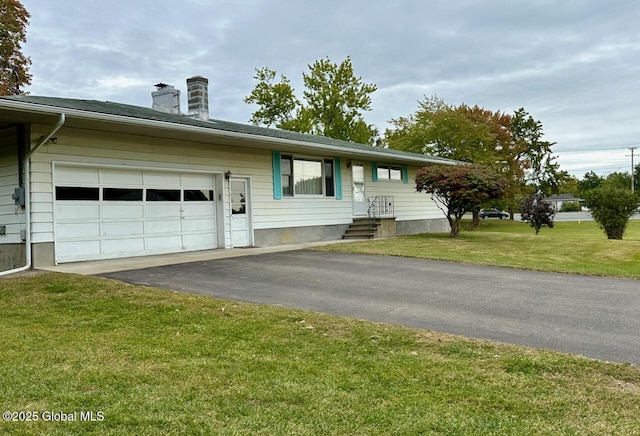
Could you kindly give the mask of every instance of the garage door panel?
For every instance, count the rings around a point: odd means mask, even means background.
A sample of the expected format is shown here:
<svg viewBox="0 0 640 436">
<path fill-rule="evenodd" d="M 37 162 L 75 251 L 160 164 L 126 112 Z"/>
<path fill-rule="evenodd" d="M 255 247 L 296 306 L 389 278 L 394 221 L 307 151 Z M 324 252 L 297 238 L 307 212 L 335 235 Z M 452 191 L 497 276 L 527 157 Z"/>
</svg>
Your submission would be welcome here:
<svg viewBox="0 0 640 436">
<path fill-rule="evenodd" d="M 212 216 L 213 202 L 203 202 L 197 204 L 185 203 L 183 207 L 183 212 L 184 216 L 191 217 L 207 217 Z"/>
<path fill-rule="evenodd" d="M 58 186 L 66 185 L 75 186 L 97 185 L 99 182 L 99 170 L 95 168 L 71 167 L 64 167 L 56 172 L 55 176 Z"/>
<path fill-rule="evenodd" d="M 215 246 L 217 242 L 216 239 L 215 234 L 207 233 L 200 234 L 184 235 L 184 245 L 186 249 L 205 249 L 212 246 Z"/>
<path fill-rule="evenodd" d="M 117 254 L 135 254 L 144 252 L 145 246 L 143 238 L 136 238 L 103 239 L 102 243 L 102 248 L 101 253 L 106 256 Z"/>
<path fill-rule="evenodd" d="M 182 236 L 178 235 L 170 236 L 146 237 L 145 239 L 146 249 L 156 251 L 161 250 L 166 250 L 175 251 L 176 247 L 182 247 Z"/>
<path fill-rule="evenodd" d="M 102 206 L 102 219 L 115 219 L 117 220 L 125 218 L 142 218 L 144 215 L 144 208 L 141 203 L 139 204 L 107 204 Z"/>
<path fill-rule="evenodd" d="M 183 222 L 183 231 L 188 232 L 202 233 L 205 232 L 215 232 L 216 226 L 214 220 L 208 219 L 185 219 Z"/>
<path fill-rule="evenodd" d="M 142 222 L 136 221 L 122 221 L 118 222 L 102 222 L 102 236 L 115 236 L 134 235 L 138 235 L 142 234 L 144 230 L 144 226 Z"/>
<path fill-rule="evenodd" d="M 96 238 L 100 236 L 100 224 L 97 222 L 80 222 L 74 223 L 59 224 L 56 229 L 57 236 L 61 239 L 67 239 L 72 238 L 76 239 L 83 238 Z"/>
<path fill-rule="evenodd" d="M 74 198 L 55 202 L 55 249 L 57 262 L 64 262 L 177 252 L 188 250 L 210 249 L 217 248 L 216 206 L 214 176 L 207 174 L 202 174 L 109 168 L 80 168 L 57 165 L 55 175 L 55 186 L 68 186 L 82 188 L 87 185 L 100 191 L 100 200 Z M 119 189 L 142 190 L 169 190 L 184 194 L 176 196 L 153 195 L 148 198 L 144 196 L 114 199 L 112 193 Z"/>
<path fill-rule="evenodd" d="M 213 176 L 209 174 L 181 174 L 181 184 L 183 187 L 202 188 L 200 189 L 208 188 L 214 186 Z"/>
<path fill-rule="evenodd" d="M 95 219 L 97 221 L 100 217 L 100 207 L 98 202 L 78 202 L 62 201 L 56 203 L 55 212 L 57 220 L 74 220 L 78 221 Z"/>
<path fill-rule="evenodd" d="M 143 173 L 143 182 L 146 186 L 161 187 L 173 187 L 180 186 L 180 174 L 178 173 L 147 172 Z"/>
<path fill-rule="evenodd" d="M 157 202 L 159 203 L 147 204 L 146 206 L 145 217 L 154 219 L 169 218 L 181 218 L 181 207 L 180 203 L 168 202 Z"/>
<path fill-rule="evenodd" d="M 64 253 L 67 257 L 79 260 L 87 260 L 95 258 L 95 254 L 100 252 L 100 241 L 94 240 L 88 241 L 70 241 L 66 242 L 60 241 L 56 241 L 56 250 L 59 250 Z"/>
<path fill-rule="evenodd" d="M 161 221 L 151 221 L 144 223 L 144 234 L 157 234 L 176 233 L 180 233 L 182 230 L 182 224 L 180 220 L 167 220 Z"/>
<path fill-rule="evenodd" d="M 100 182 L 102 185 L 125 186 L 141 186 L 143 183 L 142 171 L 130 170 L 102 169 L 100 176 Z"/>
</svg>

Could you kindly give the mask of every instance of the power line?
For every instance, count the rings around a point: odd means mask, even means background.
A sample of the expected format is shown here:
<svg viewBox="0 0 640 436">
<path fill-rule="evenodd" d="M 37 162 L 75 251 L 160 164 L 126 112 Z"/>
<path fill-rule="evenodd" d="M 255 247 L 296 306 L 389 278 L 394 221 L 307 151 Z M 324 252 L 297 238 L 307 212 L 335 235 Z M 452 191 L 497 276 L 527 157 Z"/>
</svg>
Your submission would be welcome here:
<svg viewBox="0 0 640 436">
<path fill-rule="evenodd" d="M 635 192 L 634 169 L 635 171 L 634 164 L 634 152 L 638 147 L 636 146 L 632 146 L 634 147 L 628 147 L 628 148 L 631 152 L 631 190 L 633 194 Z"/>
</svg>

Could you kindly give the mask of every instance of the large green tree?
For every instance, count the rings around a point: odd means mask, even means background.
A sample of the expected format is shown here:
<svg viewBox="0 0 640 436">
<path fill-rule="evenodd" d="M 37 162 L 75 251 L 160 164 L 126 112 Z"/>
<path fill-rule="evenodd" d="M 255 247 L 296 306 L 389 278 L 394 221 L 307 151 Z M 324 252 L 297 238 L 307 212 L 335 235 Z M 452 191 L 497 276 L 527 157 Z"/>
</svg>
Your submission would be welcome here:
<svg viewBox="0 0 640 436">
<path fill-rule="evenodd" d="M 259 105 L 250 120 L 253 124 L 319 135 L 354 142 L 374 145 L 378 135 L 377 129 L 363 120 L 362 112 L 371 110 L 371 94 L 377 90 L 376 85 L 363 83 L 362 79 L 355 76 L 351 60 L 348 56 L 341 64 L 333 64 L 328 58 L 319 60 L 309 66 L 309 73 L 303 73 L 303 81 L 305 88 L 302 102 L 297 98 L 289 80 L 284 75 L 276 82 L 277 72 L 268 68 L 256 69 L 255 78 L 258 82 L 250 94 L 243 100 L 247 103 Z"/>
<path fill-rule="evenodd" d="M 516 153 L 516 159 L 520 164 L 525 176 L 523 182 L 532 187 L 535 192 L 540 192 L 547 195 L 557 192 L 563 178 L 566 174 L 559 171 L 559 165 L 550 148 L 557 143 L 544 140 L 544 136 L 542 123 L 534 118 L 521 107 L 513 114 L 510 131 L 513 148 Z"/>
<path fill-rule="evenodd" d="M 477 106 L 471 107 L 464 104 L 457 106 L 451 106 L 435 95 L 418 102 L 419 108 L 415 113 L 408 116 L 390 120 L 394 128 L 385 131 L 385 140 L 389 148 L 418 153 L 430 154 L 461 161 L 492 165 L 496 163 L 496 159 L 504 160 L 509 147 L 509 139 L 510 117 L 504 113 L 488 111 Z"/>
<path fill-rule="evenodd" d="M 579 195 L 582 196 L 587 192 L 600 187 L 604 184 L 605 179 L 597 174 L 593 171 L 588 171 L 582 178 L 578 183 Z"/>
<path fill-rule="evenodd" d="M 544 140 L 543 135 L 542 124 L 531 117 L 523 108 L 511 115 L 500 112 L 495 112 L 476 106 L 472 107 L 465 105 L 453 106 L 434 96 L 420 101 L 418 110 L 414 114 L 389 121 L 394 127 L 385 131 L 385 141 L 390 148 L 434 155 L 469 162 L 487 165 L 506 177 L 508 183 L 505 194 L 505 201 L 512 208 L 519 204 L 520 199 L 531 192 L 541 191 L 547 193 L 554 191 L 563 175 L 559 170 L 551 151 L 552 143 Z"/>
<path fill-rule="evenodd" d="M 26 43 L 26 28 L 29 22 L 30 15 L 20 2 L 16 0 L 0 0 L 0 95 L 9 95 L 22 93 L 20 88 L 31 83 L 31 76 L 29 73 L 29 68 L 31 64 L 31 60 L 22 53 L 22 43 Z"/>
</svg>

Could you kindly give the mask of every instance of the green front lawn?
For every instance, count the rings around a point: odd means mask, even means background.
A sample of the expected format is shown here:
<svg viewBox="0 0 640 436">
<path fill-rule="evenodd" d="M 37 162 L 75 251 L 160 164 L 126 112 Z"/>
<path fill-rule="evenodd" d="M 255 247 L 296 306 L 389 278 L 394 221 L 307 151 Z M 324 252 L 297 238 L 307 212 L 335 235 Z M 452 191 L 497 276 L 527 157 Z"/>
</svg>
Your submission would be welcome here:
<svg viewBox="0 0 640 436">
<path fill-rule="evenodd" d="M 464 230 L 470 223 L 465 221 L 459 238 L 451 238 L 446 234 L 424 234 L 385 239 L 331 245 L 317 248 L 332 251 L 412 257 L 528 269 L 543 271 L 632 278 L 640 279 L 640 220 L 630 221 L 624 240 L 608 240 L 594 221 L 572 222 L 559 222 L 551 229 L 543 228 L 538 236 L 528 224 L 506 220 L 484 220 L 476 231 Z"/>
<path fill-rule="evenodd" d="M 640 434 L 640 367 L 612 364 L 567 355 L 464 339 L 460 337 L 274 307 L 225 301 L 206 297 L 128 285 L 105 279 L 48 273 L 33 276 L 0 279 L 0 401 L 3 411 L 27 412 L 38 416 L 38 422 L 0 422 L 0 434 L 50 434 L 151 435 L 199 434 L 273 435 L 508 434 Z M 63 414 L 74 417 L 78 420 L 69 422 L 42 421 Z M 101 422 L 80 422 L 80 412 L 90 412 Z"/>
</svg>

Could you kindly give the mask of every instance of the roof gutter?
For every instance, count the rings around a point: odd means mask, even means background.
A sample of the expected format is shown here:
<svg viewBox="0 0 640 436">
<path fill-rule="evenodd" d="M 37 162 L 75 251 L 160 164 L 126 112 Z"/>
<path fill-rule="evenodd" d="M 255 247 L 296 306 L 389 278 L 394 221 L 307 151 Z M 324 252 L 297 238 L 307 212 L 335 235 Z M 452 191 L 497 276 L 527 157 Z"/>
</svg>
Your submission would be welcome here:
<svg viewBox="0 0 640 436">
<path fill-rule="evenodd" d="M 34 146 L 26 153 L 25 157 L 25 161 L 28 161 L 34 153 L 48 141 L 62 126 L 65 123 L 66 117 L 64 113 L 60 113 L 59 118 L 57 122 L 49 132 L 47 135 L 41 137 L 38 143 Z"/>
<path fill-rule="evenodd" d="M 22 267 L 0 272 L 0 276 L 7 275 L 24 271 L 31 269 L 32 265 L 31 232 L 31 218 L 30 195 L 30 164 L 31 156 L 41 147 L 61 128 L 64 123 L 66 118 L 64 113 L 60 113 L 58 121 L 49 132 L 49 133 L 40 138 L 40 140 L 25 154 L 24 163 L 24 179 L 25 201 L 26 228 L 25 233 L 25 242 L 26 248 L 25 255 L 26 264 Z"/>
</svg>

